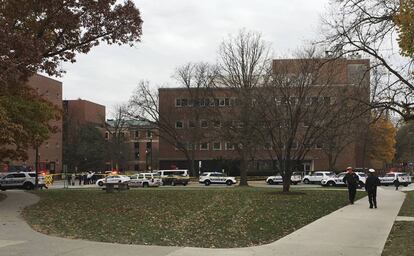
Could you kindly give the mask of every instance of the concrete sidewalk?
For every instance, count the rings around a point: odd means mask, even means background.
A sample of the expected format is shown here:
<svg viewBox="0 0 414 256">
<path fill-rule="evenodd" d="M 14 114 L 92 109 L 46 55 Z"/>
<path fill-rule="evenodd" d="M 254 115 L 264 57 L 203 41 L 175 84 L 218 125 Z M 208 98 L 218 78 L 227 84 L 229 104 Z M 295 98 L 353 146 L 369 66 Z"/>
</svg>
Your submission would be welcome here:
<svg viewBox="0 0 414 256">
<path fill-rule="evenodd" d="M 246 248 L 226 249 L 214 249 L 129 245 L 125 245 L 93 242 L 52 237 L 35 232 L 20 218 L 19 212 L 22 207 L 35 203 L 38 199 L 35 195 L 21 191 L 6 191 L 8 198 L 0 204 L 0 255 L 4 256 L 15 255 L 65 255 L 69 256 L 82 255 L 165 255 L 172 256 L 179 255 L 190 256 L 224 255 L 228 256 L 235 255 L 245 256 L 250 255 L 291 255 L 295 256 L 316 255 L 321 256 L 344 255 L 355 256 L 359 255 L 368 256 L 372 255 L 380 256 L 390 231 L 405 197 L 404 193 L 390 189 L 378 188 L 378 209 L 369 209 L 366 197 L 351 205 L 347 206 L 332 213 L 302 228 L 279 240 L 267 245 Z"/>
</svg>

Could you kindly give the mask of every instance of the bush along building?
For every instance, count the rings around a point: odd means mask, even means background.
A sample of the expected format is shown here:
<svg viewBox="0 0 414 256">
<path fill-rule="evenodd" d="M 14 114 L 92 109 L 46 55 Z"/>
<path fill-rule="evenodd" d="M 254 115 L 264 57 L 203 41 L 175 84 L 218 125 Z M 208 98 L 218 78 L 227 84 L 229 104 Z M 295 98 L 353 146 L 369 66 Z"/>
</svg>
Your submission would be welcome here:
<svg viewBox="0 0 414 256">
<path fill-rule="evenodd" d="M 319 170 L 344 170 L 346 166 L 365 167 L 369 165 L 365 151 L 366 143 L 364 134 L 371 116 L 367 104 L 370 98 L 369 59 L 288 59 L 274 60 L 271 74 L 267 77 L 263 77 L 260 87 L 244 88 L 232 88 L 221 86 L 219 78 L 214 87 L 204 88 L 159 88 L 159 163 L 161 169 L 177 168 L 194 170 L 193 175 L 203 171 L 222 171 L 237 176 L 241 165 L 246 165 L 249 175 L 265 175 L 288 169 L 293 171 L 308 172 Z"/>
</svg>

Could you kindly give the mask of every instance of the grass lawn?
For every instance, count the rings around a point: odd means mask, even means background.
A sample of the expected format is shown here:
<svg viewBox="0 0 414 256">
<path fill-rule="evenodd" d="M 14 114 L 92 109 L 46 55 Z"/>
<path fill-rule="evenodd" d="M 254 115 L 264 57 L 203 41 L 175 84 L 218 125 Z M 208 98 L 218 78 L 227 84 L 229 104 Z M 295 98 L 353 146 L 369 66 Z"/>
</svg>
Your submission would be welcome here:
<svg viewBox="0 0 414 256">
<path fill-rule="evenodd" d="M 393 227 L 385 245 L 382 256 L 412 256 L 414 252 L 414 222 L 399 221 L 394 223 Z M 414 191 L 410 191 L 412 192 L 407 192 L 406 198 L 399 213 L 399 216 L 409 216 L 414 217 Z"/>
<path fill-rule="evenodd" d="M 409 191 L 411 192 L 407 192 L 406 198 L 401 209 L 399 213 L 399 216 L 409 216 L 414 217 L 414 191 Z"/>
<path fill-rule="evenodd" d="M 187 189 L 183 190 L 155 189 L 149 189 L 139 189 L 109 194 L 99 190 L 52 190 L 35 192 L 42 198 L 39 203 L 24 210 L 23 215 L 30 225 L 37 231 L 48 234 L 65 237 L 117 243 L 204 247 L 244 247 L 269 243 L 278 239 L 329 213 L 347 204 L 347 191 L 298 191 L 293 195 L 282 195 L 278 193 L 279 189 L 257 188 L 209 189 Z M 358 198 L 365 196 L 364 192 L 358 192 Z"/>
<path fill-rule="evenodd" d="M 4 194 L 0 193 L 0 201 L 4 200 L 7 196 Z"/>
</svg>

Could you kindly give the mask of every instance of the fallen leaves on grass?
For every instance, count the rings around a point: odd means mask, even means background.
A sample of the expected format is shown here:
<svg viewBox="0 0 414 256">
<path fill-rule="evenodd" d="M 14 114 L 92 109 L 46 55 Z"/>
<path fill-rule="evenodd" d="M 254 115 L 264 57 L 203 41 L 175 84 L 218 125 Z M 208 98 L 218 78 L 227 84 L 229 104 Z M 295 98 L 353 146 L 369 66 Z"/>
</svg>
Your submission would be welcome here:
<svg viewBox="0 0 414 256">
<path fill-rule="evenodd" d="M 99 191 L 72 190 L 68 191 L 60 190 L 38 192 L 41 198 L 39 203 L 24 210 L 23 214 L 33 228 L 43 233 L 59 236 L 109 242 L 132 244 L 141 244 L 206 247 L 244 247 L 262 244 L 270 243 L 319 218 L 347 204 L 346 191 L 307 191 L 288 196 L 272 193 L 268 189 L 252 188 L 236 188 L 232 189 L 142 190 L 133 190 L 123 193 L 114 193 L 110 194 Z"/>
</svg>

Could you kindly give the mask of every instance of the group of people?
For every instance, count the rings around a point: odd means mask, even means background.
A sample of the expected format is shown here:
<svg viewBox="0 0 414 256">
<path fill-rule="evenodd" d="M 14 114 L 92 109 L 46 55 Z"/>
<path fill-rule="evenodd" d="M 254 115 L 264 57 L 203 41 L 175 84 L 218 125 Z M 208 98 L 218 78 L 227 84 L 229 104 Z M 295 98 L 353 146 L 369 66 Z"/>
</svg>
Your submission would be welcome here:
<svg viewBox="0 0 414 256">
<path fill-rule="evenodd" d="M 76 180 L 78 180 L 78 184 L 80 185 L 84 184 L 83 185 L 93 184 L 97 181 L 97 177 L 95 174 L 95 172 L 93 172 L 87 171 L 89 172 L 84 172 L 77 174 L 76 173 L 68 174 L 67 178 L 68 184 L 72 185 L 73 187 L 76 183 Z"/>
<path fill-rule="evenodd" d="M 375 174 L 375 170 L 373 169 L 369 169 L 365 184 L 365 189 L 368 195 L 369 204 L 369 208 L 377 208 L 377 188 L 380 184 L 380 180 Z M 348 190 L 349 200 L 350 204 L 354 204 L 354 202 L 356 194 L 356 190 L 358 186 L 359 182 L 359 176 L 355 173 L 353 171 L 352 167 L 348 167 L 347 172 L 343 179 L 343 181 L 347 184 Z"/>
</svg>

